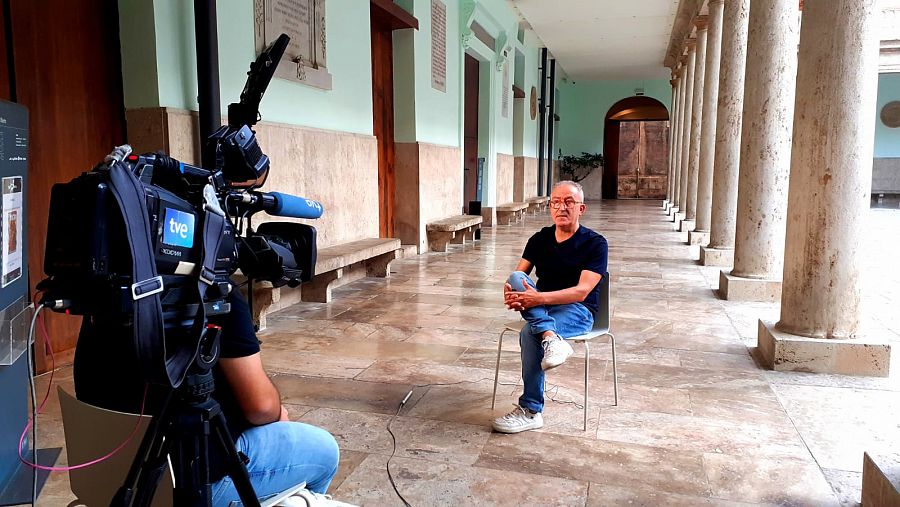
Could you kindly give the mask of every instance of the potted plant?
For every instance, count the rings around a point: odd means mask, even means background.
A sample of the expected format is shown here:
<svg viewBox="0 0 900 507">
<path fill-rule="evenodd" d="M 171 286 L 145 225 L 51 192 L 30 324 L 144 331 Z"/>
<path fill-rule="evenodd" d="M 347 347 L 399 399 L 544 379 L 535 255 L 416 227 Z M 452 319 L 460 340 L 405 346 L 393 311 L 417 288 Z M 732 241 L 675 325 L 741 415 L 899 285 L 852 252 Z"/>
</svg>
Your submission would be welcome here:
<svg viewBox="0 0 900 507">
<path fill-rule="evenodd" d="M 560 157 L 560 167 L 559 165 L 560 178 L 577 182 L 584 180 L 594 169 L 603 167 L 604 163 L 604 157 L 601 153 L 593 154 L 582 151 L 581 155 L 564 155 Z"/>
</svg>

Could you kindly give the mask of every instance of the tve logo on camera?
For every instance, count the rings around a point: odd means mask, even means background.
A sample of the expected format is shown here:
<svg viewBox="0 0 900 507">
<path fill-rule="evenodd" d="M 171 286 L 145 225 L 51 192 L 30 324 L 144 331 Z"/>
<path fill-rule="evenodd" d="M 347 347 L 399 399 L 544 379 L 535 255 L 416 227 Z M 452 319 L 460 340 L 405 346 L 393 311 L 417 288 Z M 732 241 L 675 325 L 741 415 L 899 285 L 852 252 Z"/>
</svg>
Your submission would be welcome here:
<svg viewBox="0 0 900 507">
<path fill-rule="evenodd" d="M 173 246 L 188 248 L 193 246 L 195 218 L 193 214 L 183 212 L 175 209 L 165 208 L 163 228 L 163 243 Z"/>
</svg>

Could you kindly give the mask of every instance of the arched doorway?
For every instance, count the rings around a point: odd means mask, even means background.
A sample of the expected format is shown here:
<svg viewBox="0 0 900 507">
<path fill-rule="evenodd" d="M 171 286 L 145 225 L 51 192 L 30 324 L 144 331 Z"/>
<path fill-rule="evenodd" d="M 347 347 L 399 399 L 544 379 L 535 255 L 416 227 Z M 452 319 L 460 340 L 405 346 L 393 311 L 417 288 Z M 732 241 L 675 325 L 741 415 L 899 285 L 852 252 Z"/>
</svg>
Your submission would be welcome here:
<svg viewBox="0 0 900 507">
<path fill-rule="evenodd" d="M 665 197 L 667 181 L 669 114 L 665 106 L 656 99 L 643 96 L 634 96 L 619 101 L 610 108 L 605 117 L 604 142 L 605 168 L 604 166 L 602 198 L 606 199 L 627 198 L 644 198 L 661 199 Z"/>
</svg>

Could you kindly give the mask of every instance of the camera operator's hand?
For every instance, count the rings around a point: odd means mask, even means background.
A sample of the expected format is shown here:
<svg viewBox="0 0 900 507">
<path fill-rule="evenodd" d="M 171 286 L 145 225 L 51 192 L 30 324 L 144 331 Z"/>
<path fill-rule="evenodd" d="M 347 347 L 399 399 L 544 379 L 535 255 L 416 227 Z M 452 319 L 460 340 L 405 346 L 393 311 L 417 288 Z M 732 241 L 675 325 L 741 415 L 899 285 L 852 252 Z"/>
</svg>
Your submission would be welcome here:
<svg viewBox="0 0 900 507">
<path fill-rule="evenodd" d="M 282 403 L 281 408 L 281 415 L 279 421 L 282 422 L 288 422 L 290 421 L 290 417 L 288 412 L 285 406 Z"/>
</svg>

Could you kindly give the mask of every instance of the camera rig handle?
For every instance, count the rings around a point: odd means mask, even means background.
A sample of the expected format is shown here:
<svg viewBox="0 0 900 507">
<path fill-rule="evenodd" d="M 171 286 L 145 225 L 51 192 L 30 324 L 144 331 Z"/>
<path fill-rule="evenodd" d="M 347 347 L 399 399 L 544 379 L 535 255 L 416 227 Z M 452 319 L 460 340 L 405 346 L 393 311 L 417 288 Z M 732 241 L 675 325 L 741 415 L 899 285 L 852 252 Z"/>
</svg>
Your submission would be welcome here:
<svg viewBox="0 0 900 507">
<path fill-rule="evenodd" d="M 290 37 L 282 33 L 275 41 L 262 51 L 256 60 L 251 64 L 246 83 L 240 98 L 240 102 L 230 104 L 228 108 L 228 122 L 231 127 L 240 128 L 244 125 L 253 126 L 259 121 L 259 105 L 266 90 L 290 41 Z"/>
</svg>

